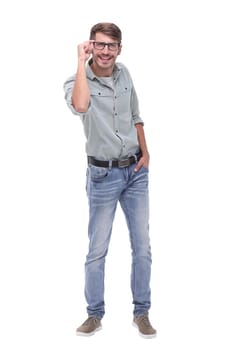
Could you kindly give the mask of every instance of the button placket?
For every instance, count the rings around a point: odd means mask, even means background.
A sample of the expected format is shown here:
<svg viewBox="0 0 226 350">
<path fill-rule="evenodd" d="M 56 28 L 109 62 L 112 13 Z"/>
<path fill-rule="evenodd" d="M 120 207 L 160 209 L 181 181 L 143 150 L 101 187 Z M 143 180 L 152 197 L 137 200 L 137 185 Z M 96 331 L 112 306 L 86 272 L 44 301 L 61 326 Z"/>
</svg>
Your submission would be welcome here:
<svg viewBox="0 0 226 350">
<path fill-rule="evenodd" d="M 114 92 L 114 109 L 113 107 L 114 113 L 114 126 L 116 135 L 118 135 L 119 131 L 119 123 L 118 116 L 118 112 L 116 104 L 117 97 L 116 96 L 115 89 Z"/>
</svg>

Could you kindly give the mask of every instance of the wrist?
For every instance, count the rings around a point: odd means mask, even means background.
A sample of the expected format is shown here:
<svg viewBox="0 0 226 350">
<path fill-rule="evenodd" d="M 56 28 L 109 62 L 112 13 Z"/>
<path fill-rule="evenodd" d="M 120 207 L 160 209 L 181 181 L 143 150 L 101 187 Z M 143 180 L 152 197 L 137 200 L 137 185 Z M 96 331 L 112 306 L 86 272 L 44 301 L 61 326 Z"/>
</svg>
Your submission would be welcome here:
<svg viewBox="0 0 226 350">
<path fill-rule="evenodd" d="M 150 157 L 148 152 L 143 153 L 142 151 L 142 157 L 144 160 L 147 166 L 148 162 L 149 164 Z"/>
<path fill-rule="evenodd" d="M 78 65 L 85 65 L 86 61 L 86 58 L 84 57 L 78 57 Z"/>
</svg>

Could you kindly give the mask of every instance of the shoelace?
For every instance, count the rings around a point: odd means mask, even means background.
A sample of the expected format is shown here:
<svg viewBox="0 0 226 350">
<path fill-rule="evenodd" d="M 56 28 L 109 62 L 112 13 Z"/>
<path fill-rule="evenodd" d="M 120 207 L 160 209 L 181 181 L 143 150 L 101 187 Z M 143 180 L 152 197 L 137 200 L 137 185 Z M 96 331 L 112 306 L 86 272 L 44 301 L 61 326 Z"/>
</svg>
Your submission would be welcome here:
<svg viewBox="0 0 226 350">
<path fill-rule="evenodd" d="M 97 323 L 97 319 L 93 317 L 89 317 L 84 323 L 83 325 L 88 325 L 92 322 L 93 322 Z"/>
<path fill-rule="evenodd" d="M 146 325 L 144 326 L 151 327 L 148 317 L 148 316 L 145 315 L 140 318 L 140 323 L 144 323 Z"/>
</svg>

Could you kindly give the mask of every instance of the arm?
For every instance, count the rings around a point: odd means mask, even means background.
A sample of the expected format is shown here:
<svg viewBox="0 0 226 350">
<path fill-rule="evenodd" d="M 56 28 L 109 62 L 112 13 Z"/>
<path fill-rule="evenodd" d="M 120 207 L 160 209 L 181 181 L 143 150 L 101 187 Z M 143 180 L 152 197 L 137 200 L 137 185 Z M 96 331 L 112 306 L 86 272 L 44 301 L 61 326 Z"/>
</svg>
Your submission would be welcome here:
<svg viewBox="0 0 226 350">
<path fill-rule="evenodd" d="M 141 150 L 142 156 L 134 169 L 135 172 L 139 171 L 139 169 L 143 166 L 147 168 L 148 168 L 149 164 L 149 158 L 150 158 L 149 154 L 145 137 L 144 129 L 142 124 L 140 123 L 136 124 L 135 125 L 137 132 L 138 142 Z"/>
<path fill-rule="evenodd" d="M 89 104 L 90 96 L 89 87 L 87 82 L 86 73 L 86 69 L 85 65 L 92 51 L 92 41 L 87 41 L 77 46 L 79 47 L 78 48 L 78 63 L 76 77 L 72 93 L 72 102 L 75 109 L 79 112 L 86 112 L 88 108 Z"/>
</svg>

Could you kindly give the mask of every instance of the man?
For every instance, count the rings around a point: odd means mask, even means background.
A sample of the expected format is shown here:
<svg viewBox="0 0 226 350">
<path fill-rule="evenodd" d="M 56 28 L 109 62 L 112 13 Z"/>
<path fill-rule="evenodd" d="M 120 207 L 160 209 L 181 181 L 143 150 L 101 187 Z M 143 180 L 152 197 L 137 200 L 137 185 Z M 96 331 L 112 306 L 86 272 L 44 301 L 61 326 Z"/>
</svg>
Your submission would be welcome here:
<svg viewBox="0 0 226 350">
<path fill-rule="evenodd" d="M 88 318 L 77 330 L 77 335 L 92 335 L 102 327 L 101 320 L 105 313 L 104 294 L 104 275 L 105 259 L 108 249 L 116 207 L 119 202 L 124 213 L 129 230 L 132 254 L 131 288 L 133 297 L 134 311 L 133 323 L 138 329 L 141 336 L 148 337 L 156 336 L 156 331 L 152 326 L 148 317 L 151 304 L 150 292 L 151 256 L 149 233 L 149 207 L 148 176 L 149 156 L 143 128 L 143 122 L 139 115 L 138 101 L 131 77 L 126 67 L 120 63 L 116 64 L 116 60 L 122 49 L 121 40 L 121 31 L 114 23 L 97 23 L 91 28 L 90 39 L 78 45 L 78 59 L 76 75 L 68 79 L 64 84 L 65 98 L 71 111 L 81 117 L 86 138 L 86 150 L 88 163 L 86 187 L 89 205 L 89 223 L 88 227 L 89 247 L 85 265 L 85 295 L 88 306 L 87 307 Z"/>
</svg>

